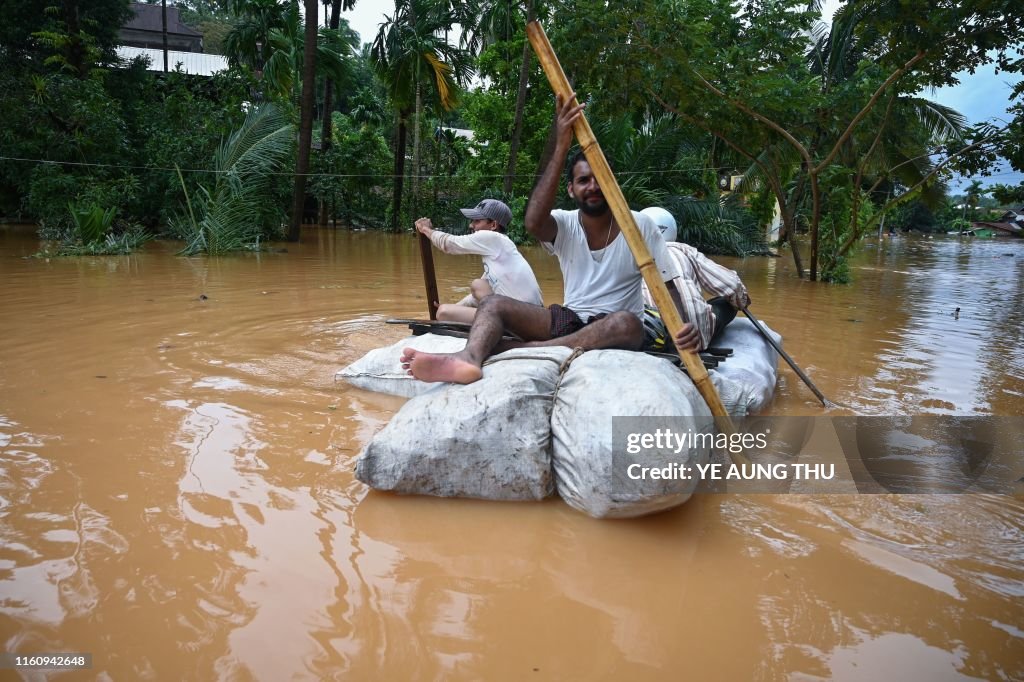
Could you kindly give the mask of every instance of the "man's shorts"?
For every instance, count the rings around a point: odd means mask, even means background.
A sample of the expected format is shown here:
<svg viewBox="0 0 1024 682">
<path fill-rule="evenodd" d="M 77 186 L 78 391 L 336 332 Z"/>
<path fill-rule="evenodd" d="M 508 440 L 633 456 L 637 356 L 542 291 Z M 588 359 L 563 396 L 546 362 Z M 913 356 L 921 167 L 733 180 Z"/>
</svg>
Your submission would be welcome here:
<svg viewBox="0 0 1024 682">
<path fill-rule="evenodd" d="M 557 304 L 551 304 L 549 308 L 551 320 L 550 333 L 552 339 L 562 337 L 576 332 L 588 325 L 607 316 L 605 313 L 590 317 L 585 323 L 576 312 Z"/>
<path fill-rule="evenodd" d="M 644 334 L 645 332 L 643 350 L 647 351 L 671 353 L 675 352 L 675 347 L 671 340 L 666 326 L 657 308 L 650 306 L 645 306 L 643 320 Z"/>
</svg>

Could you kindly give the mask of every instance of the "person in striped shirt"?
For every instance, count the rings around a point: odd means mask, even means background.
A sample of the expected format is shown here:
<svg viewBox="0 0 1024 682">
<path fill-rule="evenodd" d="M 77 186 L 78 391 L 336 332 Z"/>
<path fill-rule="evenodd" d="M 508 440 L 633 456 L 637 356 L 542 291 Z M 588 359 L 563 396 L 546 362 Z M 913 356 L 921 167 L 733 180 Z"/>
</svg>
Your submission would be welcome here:
<svg viewBox="0 0 1024 682">
<path fill-rule="evenodd" d="M 680 294 L 682 321 L 694 324 L 700 337 L 699 350 L 709 347 L 735 317 L 738 310 L 749 305 L 751 301 L 745 286 L 736 272 L 714 262 L 695 248 L 687 244 L 666 239 L 669 253 L 679 272 L 679 276 L 673 280 Z M 669 335 L 665 332 L 658 333 L 664 326 L 656 309 L 650 292 L 644 282 L 643 293 L 645 305 L 645 327 L 648 332 L 648 349 L 661 350 L 667 348 Z M 676 221 L 668 211 L 659 207 L 650 207 L 640 212 L 653 219 L 664 235 L 676 236 Z M 703 291 L 707 291 L 713 297 L 708 300 L 704 300 Z"/>
</svg>

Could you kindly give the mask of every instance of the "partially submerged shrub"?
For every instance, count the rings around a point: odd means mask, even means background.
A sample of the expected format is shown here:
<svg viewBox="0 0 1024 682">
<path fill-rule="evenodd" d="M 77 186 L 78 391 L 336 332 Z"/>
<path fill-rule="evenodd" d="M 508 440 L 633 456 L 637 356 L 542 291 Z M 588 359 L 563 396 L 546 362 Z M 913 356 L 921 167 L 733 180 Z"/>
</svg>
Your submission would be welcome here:
<svg viewBox="0 0 1024 682">
<path fill-rule="evenodd" d="M 279 205 L 274 199 L 274 190 L 280 174 L 291 160 L 295 145 L 295 131 L 286 111 L 273 104 L 267 104 L 249 112 L 243 125 L 224 142 L 214 158 L 216 180 L 212 189 L 199 183 L 191 194 L 179 169 L 179 178 L 185 197 L 187 214 L 174 219 L 172 229 L 186 240 L 187 244 L 181 253 L 187 256 L 203 252 L 213 255 L 239 250 L 259 248 L 260 239 L 268 232 L 279 227 L 283 214 Z"/>
</svg>

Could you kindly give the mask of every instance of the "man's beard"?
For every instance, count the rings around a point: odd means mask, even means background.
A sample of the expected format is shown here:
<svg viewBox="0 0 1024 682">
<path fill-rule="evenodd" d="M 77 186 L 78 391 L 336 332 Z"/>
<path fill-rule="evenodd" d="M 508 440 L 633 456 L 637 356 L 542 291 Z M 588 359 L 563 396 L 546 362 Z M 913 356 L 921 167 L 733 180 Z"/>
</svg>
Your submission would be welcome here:
<svg viewBox="0 0 1024 682">
<path fill-rule="evenodd" d="M 608 203 L 602 197 L 602 201 L 598 204 L 589 204 L 584 200 L 576 200 L 578 208 L 585 214 L 591 217 L 599 217 L 605 215 L 609 209 Z"/>
</svg>

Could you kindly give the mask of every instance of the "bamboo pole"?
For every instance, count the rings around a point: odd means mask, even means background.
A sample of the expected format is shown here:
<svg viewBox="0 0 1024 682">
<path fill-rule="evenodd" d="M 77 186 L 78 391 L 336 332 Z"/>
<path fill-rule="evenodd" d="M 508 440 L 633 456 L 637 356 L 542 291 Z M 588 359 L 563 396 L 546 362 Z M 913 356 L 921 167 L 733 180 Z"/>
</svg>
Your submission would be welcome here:
<svg viewBox="0 0 1024 682">
<path fill-rule="evenodd" d="M 826 398 L 783 348 L 774 340 L 760 322 L 749 310 L 747 306 L 743 306 L 741 309 L 757 330 L 770 345 L 778 352 L 805 384 L 815 395 L 826 409 L 838 406 Z"/>
<path fill-rule="evenodd" d="M 574 124 L 574 133 L 610 207 L 667 327 L 673 339 L 683 326 L 682 318 L 663 281 L 611 169 L 585 116 L 581 115 Z M 571 106 L 576 104 L 572 89 L 543 28 L 537 20 L 526 25 L 527 34 L 554 92 L 566 102 L 571 98 Z M 680 350 L 679 354 L 692 380 L 724 432 L 735 433 L 735 429 L 697 352 Z"/>
<path fill-rule="evenodd" d="M 423 271 L 425 289 L 427 297 L 429 320 L 437 320 L 438 300 L 438 293 L 432 253 L 432 244 L 430 240 L 426 235 L 417 232 L 418 241 L 420 250 L 421 263 Z"/>
</svg>

